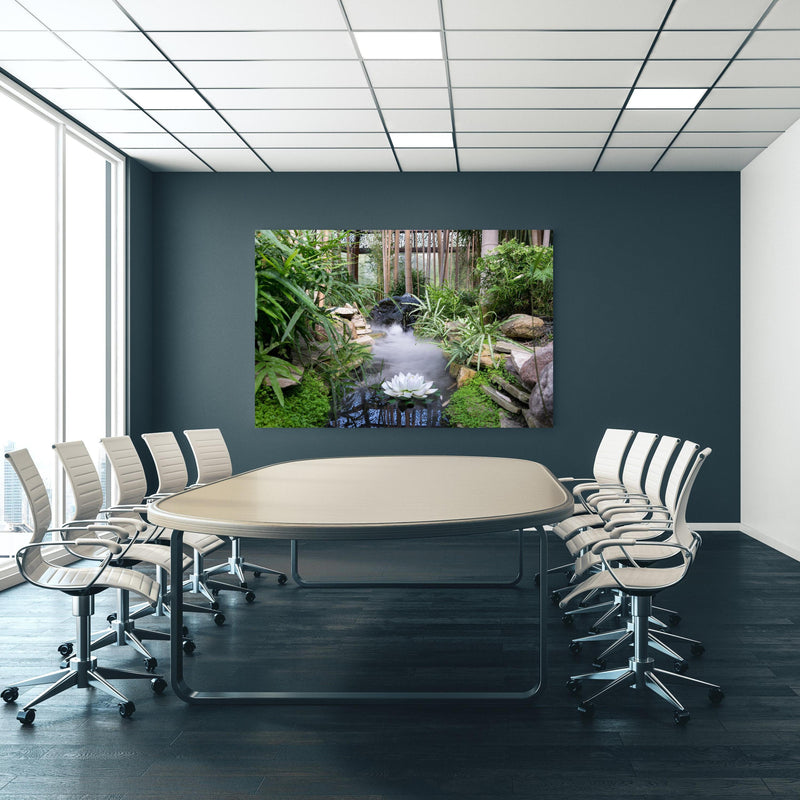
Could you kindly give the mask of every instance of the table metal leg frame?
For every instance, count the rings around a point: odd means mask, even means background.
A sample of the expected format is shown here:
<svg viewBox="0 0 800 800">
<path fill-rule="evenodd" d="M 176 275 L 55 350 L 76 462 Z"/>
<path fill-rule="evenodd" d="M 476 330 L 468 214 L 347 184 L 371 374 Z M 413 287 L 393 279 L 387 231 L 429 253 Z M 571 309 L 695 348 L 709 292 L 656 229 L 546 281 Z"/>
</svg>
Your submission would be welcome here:
<svg viewBox="0 0 800 800">
<path fill-rule="evenodd" d="M 547 661 L 546 644 L 548 595 L 546 581 L 541 581 L 539 588 L 539 619 L 538 682 L 531 689 L 516 692 L 502 691 L 441 691 L 431 692 L 409 691 L 328 692 L 310 691 L 218 691 L 208 692 L 194 689 L 187 684 L 183 673 L 184 653 L 182 649 L 183 603 L 182 593 L 176 591 L 171 610 L 171 679 L 174 692 L 181 699 L 190 704 L 205 705 L 262 704 L 312 704 L 317 705 L 338 704 L 457 704 L 481 702 L 494 703 L 523 703 L 531 700 L 544 690 L 546 683 L 546 667 Z M 183 532 L 175 530 L 171 538 L 172 574 L 181 574 Z M 539 537 L 539 569 L 544 574 L 547 569 L 547 538 L 544 529 L 528 529 L 536 532 Z"/>
</svg>

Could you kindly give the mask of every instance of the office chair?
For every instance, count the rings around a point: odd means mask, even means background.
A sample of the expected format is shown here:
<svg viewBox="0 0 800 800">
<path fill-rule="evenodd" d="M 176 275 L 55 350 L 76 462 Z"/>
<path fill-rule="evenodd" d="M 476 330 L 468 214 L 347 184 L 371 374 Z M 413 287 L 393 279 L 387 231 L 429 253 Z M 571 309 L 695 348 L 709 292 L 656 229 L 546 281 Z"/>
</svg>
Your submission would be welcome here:
<svg viewBox="0 0 800 800">
<path fill-rule="evenodd" d="M 664 680 L 676 680 L 707 687 L 710 701 L 718 704 L 725 696 L 719 685 L 656 667 L 650 652 L 652 637 L 650 630 L 653 597 L 662 590 L 676 585 L 685 577 L 701 543 L 699 535 L 690 530 L 686 522 L 686 509 L 691 489 L 701 467 L 711 450 L 707 448 L 697 455 L 682 487 L 669 537 L 660 541 L 651 538 L 626 540 L 619 537 L 602 539 L 592 544 L 592 552 L 602 558 L 603 570 L 592 574 L 570 592 L 560 603 L 563 609 L 575 598 L 597 588 L 617 588 L 631 600 L 633 656 L 629 658 L 627 667 L 571 676 L 567 682 L 567 689 L 575 695 L 580 691 L 584 681 L 604 680 L 610 683 L 578 705 L 578 710 L 588 716 L 594 714 L 594 700 L 621 685 L 629 685 L 642 692 L 651 691 L 674 707 L 674 721 L 682 725 L 690 719 L 689 712 L 664 684 Z M 643 566 L 637 561 L 636 554 L 643 555 L 648 551 L 663 553 L 669 551 L 681 560 L 676 566 Z M 622 567 L 612 562 L 609 553 L 623 555 L 625 563 Z"/>
<path fill-rule="evenodd" d="M 232 466 L 228 449 L 219 429 L 196 429 L 184 431 L 193 453 L 197 471 L 196 486 L 203 485 L 232 476 Z M 263 572 L 276 575 L 281 586 L 287 582 L 287 576 L 280 571 L 245 561 L 241 555 L 241 540 L 237 537 L 229 537 L 231 542 L 231 555 L 225 564 L 218 565 L 206 573 L 210 575 L 222 572 L 226 572 L 236 577 L 242 587 L 247 588 L 245 570 L 250 571 L 258 578 Z"/>
<path fill-rule="evenodd" d="M 73 597 L 73 614 L 76 618 L 77 655 L 68 661 L 65 668 L 18 682 L 3 689 L 0 696 L 5 703 L 17 701 L 21 687 L 52 684 L 23 707 L 16 717 L 21 724 L 30 725 L 37 715 L 34 706 L 72 687 L 85 688 L 93 685 L 117 699 L 119 714 L 128 718 L 135 710 L 135 704 L 110 684 L 109 679 L 149 679 L 154 692 L 161 694 L 167 685 L 162 676 L 155 676 L 151 673 L 99 667 L 96 658 L 90 657 L 91 637 L 91 616 L 94 610 L 94 594 L 109 588 L 138 594 L 151 604 L 156 602 L 159 592 L 158 584 L 147 576 L 134 570 L 111 565 L 111 558 L 122 553 L 123 547 L 113 540 L 98 538 L 96 532 L 74 526 L 67 532 L 76 539 L 70 542 L 42 541 L 47 533 L 65 533 L 65 528 L 50 529 L 51 509 L 47 492 L 38 470 L 26 449 L 5 453 L 18 477 L 30 507 L 34 527 L 32 542 L 19 550 L 16 559 L 21 574 L 27 582 L 43 588 L 60 590 Z M 100 561 L 98 566 L 76 568 L 59 565 L 50 560 L 64 554 Z"/>
</svg>

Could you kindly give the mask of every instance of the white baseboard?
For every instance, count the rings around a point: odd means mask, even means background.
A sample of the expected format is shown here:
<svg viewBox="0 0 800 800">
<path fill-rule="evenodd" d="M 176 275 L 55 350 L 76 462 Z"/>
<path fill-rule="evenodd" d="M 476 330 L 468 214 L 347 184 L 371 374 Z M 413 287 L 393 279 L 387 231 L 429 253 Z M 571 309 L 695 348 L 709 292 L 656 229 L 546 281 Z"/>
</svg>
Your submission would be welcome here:
<svg viewBox="0 0 800 800">
<path fill-rule="evenodd" d="M 690 529 L 700 532 L 709 532 L 713 531 L 726 532 L 743 532 L 741 524 L 737 522 L 731 522 L 727 523 L 689 523 Z"/>
<path fill-rule="evenodd" d="M 738 528 L 747 535 L 796 560 L 800 561 L 800 547 L 788 544 L 760 531 L 745 523 L 740 523 Z"/>
</svg>

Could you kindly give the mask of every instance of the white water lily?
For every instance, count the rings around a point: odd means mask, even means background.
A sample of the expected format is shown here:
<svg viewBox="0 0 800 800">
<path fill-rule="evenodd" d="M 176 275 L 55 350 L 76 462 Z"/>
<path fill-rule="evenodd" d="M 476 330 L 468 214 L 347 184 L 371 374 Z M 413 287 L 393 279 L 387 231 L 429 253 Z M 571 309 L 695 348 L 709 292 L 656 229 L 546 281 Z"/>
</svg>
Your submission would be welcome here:
<svg viewBox="0 0 800 800">
<path fill-rule="evenodd" d="M 412 373 L 398 373 L 388 380 L 384 381 L 381 385 L 382 390 L 388 395 L 394 397 L 404 399 L 421 399 L 426 397 L 431 394 L 435 393 L 437 389 L 431 381 L 426 381 L 423 375 Z"/>
</svg>

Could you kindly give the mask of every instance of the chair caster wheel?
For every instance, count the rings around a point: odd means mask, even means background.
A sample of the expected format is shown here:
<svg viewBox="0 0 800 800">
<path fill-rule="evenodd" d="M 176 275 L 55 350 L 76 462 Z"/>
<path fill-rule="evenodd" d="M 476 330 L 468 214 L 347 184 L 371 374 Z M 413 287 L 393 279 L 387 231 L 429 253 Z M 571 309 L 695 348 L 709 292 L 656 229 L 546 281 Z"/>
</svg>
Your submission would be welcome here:
<svg viewBox="0 0 800 800">
<path fill-rule="evenodd" d="M 161 695 L 167 687 L 167 681 L 162 677 L 156 677 L 151 680 L 150 685 L 153 692 L 158 695 Z"/>
<path fill-rule="evenodd" d="M 182 628 L 182 636 L 184 636 L 184 637 L 188 635 L 189 631 L 187 626 L 183 625 Z"/>
<path fill-rule="evenodd" d="M 714 687 L 709 690 L 708 695 L 710 701 L 715 704 L 720 703 L 724 699 L 725 695 L 721 688 L 717 687 Z"/>
<path fill-rule="evenodd" d="M 225 623 L 225 615 L 219 612 L 217 612 L 213 615 L 213 619 L 216 625 L 221 626 Z"/>
<path fill-rule="evenodd" d="M 195 642 L 191 639 L 185 639 L 182 644 L 182 648 L 185 654 L 190 655 L 196 650 L 196 646 Z"/>
<path fill-rule="evenodd" d="M 555 591 L 550 594 L 550 599 L 551 603 L 555 606 L 558 606 L 560 602 L 560 594 L 556 591 Z"/>
<path fill-rule="evenodd" d="M 219 596 L 220 590 L 219 588 L 215 587 L 211 589 L 211 594 L 215 597 Z"/>
<path fill-rule="evenodd" d="M 16 719 L 23 725 L 30 725 L 34 722 L 36 714 L 35 709 L 29 709 L 26 711 L 22 711 L 18 712 Z"/>
<path fill-rule="evenodd" d="M 563 625 L 567 627 L 572 627 L 574 624 L 574 617 L 568 614 L 564 614 L 561 620 Z"/>
<path fill-rule="evenodd" d="M 129 718 L 135 711 L 135 704 L 131 701 L 127 701 L 124 703 L 120 703 L 118 706 L 118 711 L 121 717 L 125 718 Z"/>
<path fill-rule="evenodd" d="M 256 597 L 255 593 L 251 591 L 248 591 L 244 596 L 247 603 L 252 603 L 255 601 Z"/>
<path fill-rule="evenodd" d="M 261 571 L 254 570 L 253 572 L 253 576 L 256 578 L 261 577 L 262 573 Z"/>
<path fill-rule="evenodd" d="M 579 704 L 577 708 L 578 712 L 586 718 L 590 718 L 594 716 L 595 710 L 594 704 L 590 701 L 586 701 Z"/>
<path fill-rule="evenodd" d="M 117 613 L 110 613 L 106 618 L 108 624 L 110 625 L 114 623 L 117 619 Z"/>
<path fill-rule="evenodd" d="M 685 710 L 676 710 L 673 715 L 674 721 L 676 725 L 685 725 L 691 718 L 689 712 Z"/>
<path fill-rule="evenodd" d="M 677 614 L 670 614 L 667 619 L 669 626 L 677 626 L 681 621 L 681 616 Z"/>
<path fill-rule="evenodd" d="M 703 655 L 705 651 L 705 647 L 701 644 L 691 644 L 691 655 L 698 656 Z"/>
<path fill-rule="evenodd" d="M 17 687 L 8 687 L 3 690 L 0 696 L 4 702 L 9 703 L 16 701 L 19 695 L 19 691 Z"/>
<path fill-rule="evenodd" d="M 158 660 L 154 657 L 144 658 L 144 664 L 146 672 L 154 672 L 158 664 Z"/>
<path fill-rule="evenodd" d="M 591 666 L 597 671 L 600 671 L 606 668 L 607 663 L 604 658 L 598 658 L 593 661 Z"/>
<path fill-rule="evenodd" d="M 62 644 L 58 646 L 57 651 L 61 656 L 66 658 L 73 653 L 74 648 L 72 642 L 68 642 Z"/>
<path fill-rule="evenodd" d="M 567 690 L 571 695 L 575 695 L 580 692 L 582 684 L 581 681 L 571 678 L 567 680 L 565 685 Z"/>
<path fill-rule="evenodd" d="M 569 650 L 573 655 L 577 655 L 581 653 L 582 649 L 582 642 L 571 642 L 569 645 Z"/>
<path fill-rule="evenodd" d="M 675 671 L 679 674 L 684 674 L 688 669 L 688 663 L 684 660 L 674 661 L 674 667 Z"/>
<path fill-rule="evenodd" d="M 534 585 L 538 587 L 539 586 L 541 581 L 540 574 L 537 573 L 534 577 Z"/>
<path fill-rule="evenodd" d="M 220 607 L 219 603 L 216 601 L 214 601 L 209 604 L 211 609 L 215 611 L 219 609 Z"/>
<path fill-rule="evenodd" d="M 287 576 L 284 574 L 280 574 L 282 575 L 279 575 L 277 580 L 279 585 L 285 585 L 287 582 Z"/>
</svg>

